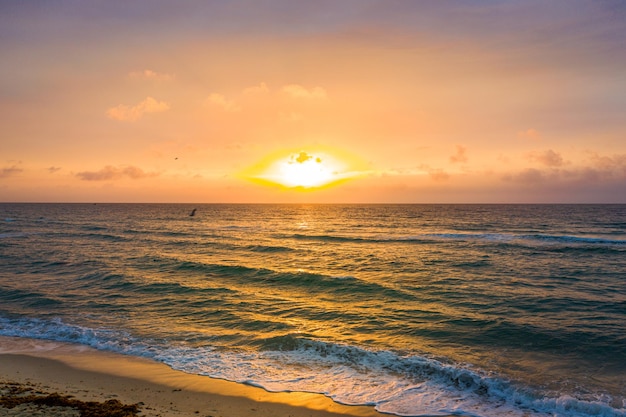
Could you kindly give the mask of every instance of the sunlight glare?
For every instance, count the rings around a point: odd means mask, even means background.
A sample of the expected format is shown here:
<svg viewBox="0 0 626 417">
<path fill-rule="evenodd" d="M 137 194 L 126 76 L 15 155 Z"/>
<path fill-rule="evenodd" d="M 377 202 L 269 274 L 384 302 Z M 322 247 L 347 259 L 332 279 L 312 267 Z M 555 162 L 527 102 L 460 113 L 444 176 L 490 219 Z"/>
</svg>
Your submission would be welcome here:
<svg viewBox="0 0 626 417">
<path fill-rule="evenodd" d="M 314 157 L 304 152 L 300 152 L 298 156 L 293 155 L 286 161 L 279 162 L 279 177 L 284 185 L 290 187 L 319 187 L 333 180 L 333 173 L 332 168 L 322 161 L 320 157 Z"/>
<path fill-rule="evenodd" d="M 244 172 L 242 176 L 249 180 L 262 184 L 278 186 L 289 189 L 310 190 L 328 187 L 356 176 L 355 162 L 345 155 L 341 155 L 336 151 L 284 151 L 270 155 L 253 167 Z"/>
</svg>

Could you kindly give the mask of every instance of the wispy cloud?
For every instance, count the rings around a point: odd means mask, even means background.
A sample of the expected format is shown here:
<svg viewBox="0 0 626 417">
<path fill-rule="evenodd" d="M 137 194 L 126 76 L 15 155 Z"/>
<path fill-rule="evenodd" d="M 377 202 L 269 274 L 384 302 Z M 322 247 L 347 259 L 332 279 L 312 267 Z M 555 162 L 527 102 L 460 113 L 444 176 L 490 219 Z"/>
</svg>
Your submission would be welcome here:
<svg viewBox="0 0 626 417">
<path fill-rule="evenodd" d="M 263 97 L 262 95 L 276 93 L 268 87 L 266 83 L 262 82 L 257 85 L 245 88 L 241 92 L 236 98 L 229 98 L 222 94 L 216 93 L 211 93 L 204 102 L 204 105 L 208 107 L 218 107 L 227 112 L 238 112 L 243 110 L 243 106 L 239 103 L 248 100 L 252 97 L 256 96 Z M 279 91 L 288 95 L 289 97 L 301 99 L 327 99 L 327 94 L 326 90 L 320 87 L 306 88 L 298 84 L 289 84 L 282 87 Z M 284 117 L 284 119 L 293 121 L 297 119 L 302 119 L 300 114 L 295 117 Z"/>
<path fill-rule="evenodd" d="M 205 101 L 205 105 L 212 106 L 217 106 L 228 112 L 237 112 L 241 110 L 241 107 L 233 100 L 228 100 L 225 96 L 216 93 L 212 93 Z"/>
<path fill-rule="evenodd" d="M 106 113 L 109 118 L 121 121 L 135 121 L 141 118 L 145 113 L 154 113 L 167 111 L 171 108 L 166 102 L 158 101 L 152 97 L 147 97 L 146 99 L 134 106 L 129 106 L 121 104 L 115 107 L 108 109 Z"/>
<path fill-rule="evenodd" d="M 263 82 L 262 82 L 258 85 L 246 88 L 243 90 L 243 94 L 257 94 L 268 93 L 270 90 L 267 85 Z"/>
<path fill-rule="evenodd" d="M 464 163 L 468 161 L 467 154 L 467 150 L 464 146 L 456 145 L 456 153 L 450 157 L 450 161 L 453 163 Z"/>
<path fill-rule="evenodd" d="M 312 88 L 308 89 L 298 84 L 290 84 L 282 87 L 282 91 L 287 94 L 294 98 L 315 99 L 323 99 L 327 98 L 327 93 L 325 89 L 317 86 Z"/>
<path fill-rule="evenodd" d="M 369 170 L 360 172 L 360 176 L 387 177 L 423 177 L 426 173 L 430 179 L 434 181 L 446 181 L 450 179 L 451 175 L 443 169 L 434 167 L 427 164 L 422 164 L 412 167 L 396 168 L 392 168 L 381 170 Z"/>
<path fill-rule="evenodd" d="M 534 140 L 540 140 L 541 136 L 540 132 L 532 128 L 531 128 L 524 131 L 518 131 L 517 135 L 519 139 Z"/>
<path fill-rule="evenodd" d="M 549 172 L 545 172 L 542 170 L 534 168 L 527 168 L 518 173 L 512 174 L 507 174 L 503 176 L 503 180 L 507 181 L 516 182 L 524 184 L 531 185 L 540 183 L 545 182 L 548 176 Z"/>
<path fill-rule="evenodd" d="M 564 163 L 563 157 L 558 153 L 550 149 L 546 151 L 540 152 L 534 152 L 530 153 L 528 157 L 531 161 L 535 161 L 547 166 L 552 167 L 558 167 L 563 165 Z"/>
<path fill-rule="evenodd" d="M 281 120 L 283 120 L 289 122 L 298 122 L 303 120 L 304 116 L 300 113 L 291 111 L 292 112 L 280 112 L 279 116 Z"/>
<path fill-rule="evenodd" d="M 515 182 L 528 185 L 545 184 L 558 184 L 581 185 L 587 186 L 607 182 L 617 182 L 626 184 L 626 154 L 619 154 L 611 156 L 606 156 L 600 155 L 594 152 L 589 152 L 589 158 L 586 162 L 574 167 L 568 168 L 563 168 L 564 163 L 561 156 L 557 153 L 552 151 L 548 151 L 538 155 L 543 158 L 544 168 L 527 168 L 519 172 L 506 174 L 502 178 L 504 181 Z"/>
<path fill-rule="evenodd" d="M 0 178 L 6 178 L 20 173 L 24 170 L 15 165 L 11 166 L 0 169 Z"/>
<path fill-rule="evenodd" d="M 450 175 L 441 168 L 434 168 L 426 164 L 423 164 L 418 167 L 421 172 L 427 172 L 430 178 L 435 181 L 445 181 L 450 179 Z"/>
<path fill-rule="evenodd" d="M 109 165 L 97 171 L 85 171 L 77 173 L 76 176 L 82 180 L 89 181 L 106 181 L 122 179 L 122 178 L 139 179 L 158 176 L 158 173 L 147 173 L 135 166 L 119 167 L 115 167 Z"/>
<path fill-rule="evenodd" d="M 141 71 L 135 71 L 128 74 L 129 78 L 136 79 L 141 79 L 157 81 L 171 81 L 175 79 L 175 75 L 164 73 L 160 73 L 148 69 Z"/>
<path fill-rule="evenodd" d="M 626 175 L 626 154 L 616 154 L 611 156 L 601 155 L 595 152 L 589 152 L 589 158 L 595 168 L 605 170 L 620 172 Z"/>
</svg>

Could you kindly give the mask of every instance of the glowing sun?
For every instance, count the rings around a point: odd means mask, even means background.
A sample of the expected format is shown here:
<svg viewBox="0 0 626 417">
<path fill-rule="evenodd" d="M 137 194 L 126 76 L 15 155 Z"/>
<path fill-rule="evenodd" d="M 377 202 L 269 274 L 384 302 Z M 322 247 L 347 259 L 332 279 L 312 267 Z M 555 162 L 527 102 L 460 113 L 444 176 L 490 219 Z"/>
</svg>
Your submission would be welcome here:
<svg viewBox="0 0 626 417">
<path fill-rule="evenodd" d="M 306 190 L 324 188 L 354 177 L 356 173 L 349 158 L 344 155 L 340 157 L 336 151 L 332 153 L 325 151 L 305 151 L 301 150 L 294 152 L 281 152 L 270 155 L 244 173 L 244 177 L 255 182 L 270 185 L 276 185 L 284 188 Z"/>
<path fill-rule="evenodd" d="M 320 157 L 316 157 L 305 152 L 301 152 L 297 155 L 292 155 L 285 161 L 278 162 L 278 178 L 279 182 L 288 187 L 318 187 L 326 184 L 333 180 L 333 169 L 325 162 Z"/>
</svg>

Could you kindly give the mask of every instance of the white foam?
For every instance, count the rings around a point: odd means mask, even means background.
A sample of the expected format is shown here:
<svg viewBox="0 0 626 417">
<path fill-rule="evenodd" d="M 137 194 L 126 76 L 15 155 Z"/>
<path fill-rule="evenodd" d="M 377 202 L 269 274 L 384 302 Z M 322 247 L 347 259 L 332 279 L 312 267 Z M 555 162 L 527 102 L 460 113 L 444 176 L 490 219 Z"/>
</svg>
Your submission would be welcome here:
<svg viewBox="0 0 626 417">
<path fill-rule="evenodd" d="M 551 397 L 511 383 L 495 375 L 418 356 L 402 356 L 386 351 L 370 351 L 355 347 L 302 339 L 293 336 L 297 349 L 284 351 L 227 351 L 208 346 L 168 345 L 156 340 L 142 340 L 122 332 L 105 329 L 92 329 L 66 324 L 60 320 L 14 319 L 0 318 L 0 335 L 34 338 L 78 343 L 99 349 L 144 357 L 163 362 L 176 369 L 191 373 L 229 380 L 261 387 L 269 391 L 300 391 L 321 393 L 340 403 L 351 405 L 371 405 L 381 412 L 405 416 L 440 416 L 453 414 L 467 416 L 498 417 L 528 417 L 541 416 L 564 417 L 626 417 L 626 408 L 611 408 L 611 399 L 599 397 L 594 400 L 583 400 L 566 393 Z"/>
</svg>

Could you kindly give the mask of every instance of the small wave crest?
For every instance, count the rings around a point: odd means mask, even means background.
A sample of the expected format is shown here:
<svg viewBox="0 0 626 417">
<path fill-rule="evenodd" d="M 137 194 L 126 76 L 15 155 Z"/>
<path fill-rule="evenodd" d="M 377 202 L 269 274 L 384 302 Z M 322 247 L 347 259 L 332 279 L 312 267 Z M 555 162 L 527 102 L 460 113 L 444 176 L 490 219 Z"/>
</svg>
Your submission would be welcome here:
<svg viewBox="0 0 626 417">
<path fill-rule="evenodd" d="M 12 238 L 19 237 L 23 237 L 27 235 L 26 233 L 20 232 L 6 232 L 4 233 L 0 233 L 0 239 Z"/>
<path fill-rule="evenodd" d="M 254 245 L 249 245 L 244 248 L 252 252 L 267 253 L 271 253 L 290 252 L 295 250 L 292 248 L 282 246 Z"/>
<path fill-rule="evenodd" d="M 498 233 L 426 233 L 415 235 L 399 236 L 395 234 L 387 236 L 382 235 L 365 237 L 361 236 L 357 237 L 338 235 L 317 235 L 297 234 L 281 236 L 298 240 L 311 240 L 327 242 L 350 243 L 402 243 L 429 244 L 439 242 L 452 242 L 457 241 L 466 242 L 470 241 L 483 242 L 491 242 L 501 244 L 509 244 L 522 243 L 534 245 L 539 244 L 549 244 L 576 245 L 620 247 L 626 246 L 626 240 L 601 237 L 573 236 L 567 235 Z"/>
<path fill-rule="evenodd" d="M 548 242 L 566 243 L 585 244 L 614 245 L 626 245 L 626 240 L 620 239 L 612 239 L 596 237 L 586 237 L 563 235 L 550 235 L 536 234 L 534 235 L 527 235 L 523 236 L 524 238 L 531 239 Z"/>
<path fill-rule="evenodd" d="M 534 234 L 482 233 L 433 233 L 406 238 L 410 240 L 419 240 L 427 237 L 440 240 L 485 241 L 500 243 L 518 243 L 523 242 L 532 244 L 543 243 L 550 243 L 570 245 L 597 245 L 620 246 L 626 245 L 626 240 L 595 237 L 591 237 L 564 235 Z"/>
</svg>

